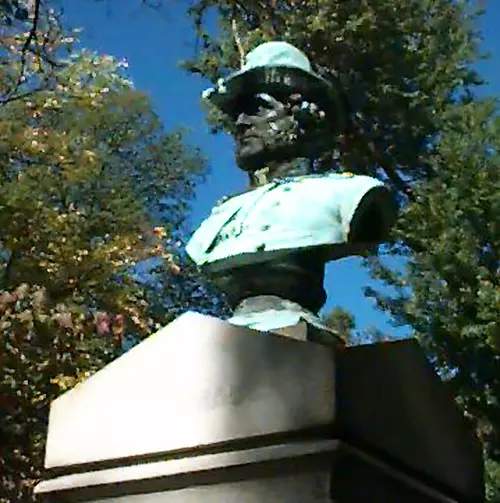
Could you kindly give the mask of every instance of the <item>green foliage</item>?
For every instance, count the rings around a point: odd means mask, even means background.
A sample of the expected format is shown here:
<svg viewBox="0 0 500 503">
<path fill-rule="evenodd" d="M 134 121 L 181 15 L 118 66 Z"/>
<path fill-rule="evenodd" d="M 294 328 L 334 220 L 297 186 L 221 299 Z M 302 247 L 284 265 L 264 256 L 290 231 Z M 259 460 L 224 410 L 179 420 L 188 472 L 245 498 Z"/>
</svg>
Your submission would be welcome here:
<svg viewBox="0 0 500 503">
<path fill-rule="evenodd" d="M 7 503 L 31 500 L 32 489 L 41 475 L 49 405 L 53 399 L 93 373 L 118 354 L 123 328 L 123 320 L 117 315 L 113 317 L 109 332 L 102 330 L 103 313 L 90 310 L 82 305 L 75 306 L 67 302 L 54 303 L 43 287 L 23 284 L 9 292 L 5 291 L 0 294 L 0 330 L 2 334 L 2 344 L 0 358 L 2 373 L 0 380 L 0 412 L 2 419 L 0 427 L 0 502 Z M 96 326 L 101 326 L 101 335 L 96 338 Z"/>
<path fill-rule="evenodd" d="M 486 495 L 488 503 L 500 503 L 500 464 L 487 459 L 486 466 Z"/>
<path fill-rule="evenodd" d="M 493 105 L 490 101 L 466 103 L 448 112 L 437 147 L 438 152 L 434 159 L 437 174 L 434 180 L 416 189 L 417 203 L 408 206 L 398 222 L 396 236 L 411 243 L 414 251 L 407 258 L 407 269 L 398 275 L 377 263 L 373 264 L 373 273 L 392 285 L 398 291 L 395 296 L 376 295 L 379 305 L 393 314 L 399 322 L 410 325 L 426 350 L 439 368 L 446 368 L 453 376 L 450 381 L 459 402 L 469 416 L 475 418 L 479 433 L 487 448 L 488 454 L 498 461 L 500 457 L 500 441 L 498 427 L 500 423 L 500 334 L 498 324 L 500 309 L 500 285 L 498 280 L 500 236 L 498 215 L 500 210 L 500 125 Z"/>
<path fill-rule="evenodd" d="M 3 18 L 2 20 L 6 25 L 10 26 L 16 21 L 26 21 L 29 16 L 29 12 L 27 7 L 22 1 L 16 0 L 0 0 L 0 14 Z"/>
<path fill-rule="evenodd" d="M 170 318 L 169 308 L 158 309 L 152 286 L 136 282 L 131 272 L 146 259 L 154 260 L 163 273 L 162 292 L 176 295 L 173 290 L 182 288 L 184 273 L 171 245 L 183 231 L 185 216 L 197 182 L 203 178 L 207 166 L 197 150 L 186 145 L 182 132 L 166 134 L 145 95 L 133 89 L 124 72 L 124 64 L 109 57 L 71 49 L 73 41 L 47 17 L 41 18 L 33 45 L 26 46 L 29 34 L 13 24 L 0 24 L 2 41 L 0 73 L 0 327 L 2 338 L 0 350 L 0 503 L 32 501 L 32 489 L 41 475 L 49 402 L 119 355 L 125 337 L 145 337 Z M 200 294 L 195 300 L 183 298 L 183 308 L 203 306 L 206 299 Z M 36 45 L 43 38 L 45 47 Z"/>
<path fill-rule="evenodd" d="M 72 58 L 60 72 L 56 89 L 40 91 L 25 99 L 8 103 L 0 112 L 5 119 L 0 126 L 1 183 L 0 187 L 2 242 L 9 255 L 4 276 L 4 288 L 27 281 L 46 285 L 52 296 L 65 292 L 69 286 L 83 290 L 98 303 L 107 302 L 115 275 L 152 254 L 170 258 L 152 229 L 155 225 L 149 214 L 167 217 L 170 234 L 182 224 L 186 201 L 193 195 L 194 183 L 204 169 L 204 164 L 198 153 L 185 148 L 180 134 L 164 135 L 157 117 L 151 112 L 146 96 L 131 89 L 129 83 L 116 73 L 118 64 L 109 58 L 83 53 Z"/>
<path fill-rule="evenodd" d="M 332 328 L 345 341 L 348 346 L 353 346 L 381 342 L 389 340 L 389 337 L 373 326 L 370 326 L 365 329 L 360 330 L 356 329 L 356 321 L 354 315 L 340 307 L 336 306 L 329 312 L 323 315 L 322 319 L 326 326 Z"/>
<path fill-rule="evenodd" d="M 325 325 L 334 330 L 340 338 L 341 337 L 347 344 L 351 341 L 356 324 L 354 316 L 337 305 L 329 312 L 322 317 Z"/>
</svg>

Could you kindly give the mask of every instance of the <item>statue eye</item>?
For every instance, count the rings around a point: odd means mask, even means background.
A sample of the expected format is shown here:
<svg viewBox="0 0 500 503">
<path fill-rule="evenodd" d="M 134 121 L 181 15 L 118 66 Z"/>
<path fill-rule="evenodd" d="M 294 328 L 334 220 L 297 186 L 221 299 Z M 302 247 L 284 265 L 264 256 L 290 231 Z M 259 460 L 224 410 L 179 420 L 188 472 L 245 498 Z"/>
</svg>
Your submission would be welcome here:
<svg viewBox="0 0 500 503">
<path fill-rule="evenodd" d="M 271 104 L 261 97 L 257 96 L 251 96 L 243 100 L 240 104 L 240 113 L 243 113 L 247 115 L 258 115 L 260 111 L 273 110 Z"/>
<path fill-rule="evenodd" d="M 275 112 L 275 116 L 279 109 L 284 107 L 281 103 L 271 96 L 265 93 L 261 93 L 256 95 L 252 95 L 242 96 L 234 106 L 234 115 L 236 119 L 240 114 L 244 114 L 248 116 L 267 115 L 271 112 Z"/>
</svg>

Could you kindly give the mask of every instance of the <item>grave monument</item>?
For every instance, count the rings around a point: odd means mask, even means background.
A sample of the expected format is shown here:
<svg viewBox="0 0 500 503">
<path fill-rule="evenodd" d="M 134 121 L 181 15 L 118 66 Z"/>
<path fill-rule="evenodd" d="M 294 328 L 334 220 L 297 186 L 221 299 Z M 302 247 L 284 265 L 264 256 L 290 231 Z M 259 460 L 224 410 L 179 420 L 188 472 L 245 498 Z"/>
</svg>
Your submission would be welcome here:
<svg viewBox="0 0 500 503">
<path fill-rule="evenodd" d="M 412 340 L 348 347 L 317 316 L 327 297 L 323 285 L 325 263 L 344 257 L 372 253 L 386 239 L 397 210 L 390 189 L 375 178 L 325 169 L 324 154 L 332 149 L 333 140 L 343 129 L 346 112 L 331 83 L 313 72 L 307 56 L 286 42 L 268 42 L 250 52 L 242 69 L 222 80 L 203 95 L 225 114 L 235 134 L 237 166 L 248 173 L 250 189 L 219 202 L 193 235 L 187 247 L 188 254 L 226 294 L 235 312 L 227 321 L 188 312 L 55 401 L 51 409 L 46 455 L 47 476 L 35 490 L 43 502 L 157 503 L 300 503 L 377 503 L 484 502 L 482 451 L 470 428 L 416 342 Z"/>
</svg>

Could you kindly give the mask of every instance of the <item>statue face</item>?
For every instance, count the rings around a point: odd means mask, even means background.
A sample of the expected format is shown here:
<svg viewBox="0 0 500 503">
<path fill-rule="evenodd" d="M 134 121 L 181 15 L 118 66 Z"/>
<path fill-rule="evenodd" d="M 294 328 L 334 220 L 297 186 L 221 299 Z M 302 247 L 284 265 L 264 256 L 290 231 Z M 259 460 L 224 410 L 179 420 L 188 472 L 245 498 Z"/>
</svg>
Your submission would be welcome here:
<svg viewBox="0 0 500 503">
<path fill-rule="evenodd" d="M 246 171 L 251 172 L 261 169 L 271 162 L 289 161 L 301 157 L 313 157 L 332 146 L 332 128 L 325 115 L 315 104 L 305 101 L 300 94 L 293 94 L 285 97 L 280 100 L 268 94 L 263 93 L 243 99 L 239 104 L 235 122 L 236 159 L 240 168 Z"/>
<path fill-rule="evenodd" d="M 281 102 L 266 93 L 247 98 L 241 102 L 235 124 L 236 159 L 239 167 L 247 171 L 252 171 L 264 167 L 267 162 L 289 158 L 293 152 L 299 133 L 299 125 L 292 112 Z"/>
</svg>

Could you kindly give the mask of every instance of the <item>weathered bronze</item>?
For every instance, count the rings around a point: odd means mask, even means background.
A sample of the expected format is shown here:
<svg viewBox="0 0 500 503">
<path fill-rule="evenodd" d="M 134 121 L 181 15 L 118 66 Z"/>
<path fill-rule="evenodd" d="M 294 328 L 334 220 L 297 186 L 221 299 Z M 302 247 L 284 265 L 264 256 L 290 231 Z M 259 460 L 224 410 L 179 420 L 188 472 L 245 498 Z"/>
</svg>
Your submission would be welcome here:
<svg viewBox="0 0 500 503">
<path fill-rule="evenodd" d="M 324 336 L 330 332 L 317 315 L 327 298 L 323 285 L 325 264 L 331 260 L 372 251 L 386 238 L 395 214 L 395 206 L 388 188 L 374 178 L 334 172 L 331 165 L 326 172 L 320 157 L 335 148 L 334 137 L 344 122 L 345 111 L 340 106 L 332 85 L 311 71 L 309 60 L 298 49 L 284 42 L 269 42 L 261 45 L 249 54 L 244 68 L 205 93 L 205 97 L 210 100 L 233 121 L 237 165 L 249 175 L 250 189 L 245 193 L 228 198 L 216 207 L 195 233 L 187 247 L 188 253 L 227 295 L 235 311 L 230 323 L 265 331 L 289 333 L 286 329 L 303 322 L 308 326 L 306 332 L 294 330 L 293 334 L 302 333 L 306 339 L 326 340 Z"/>
</svg>

